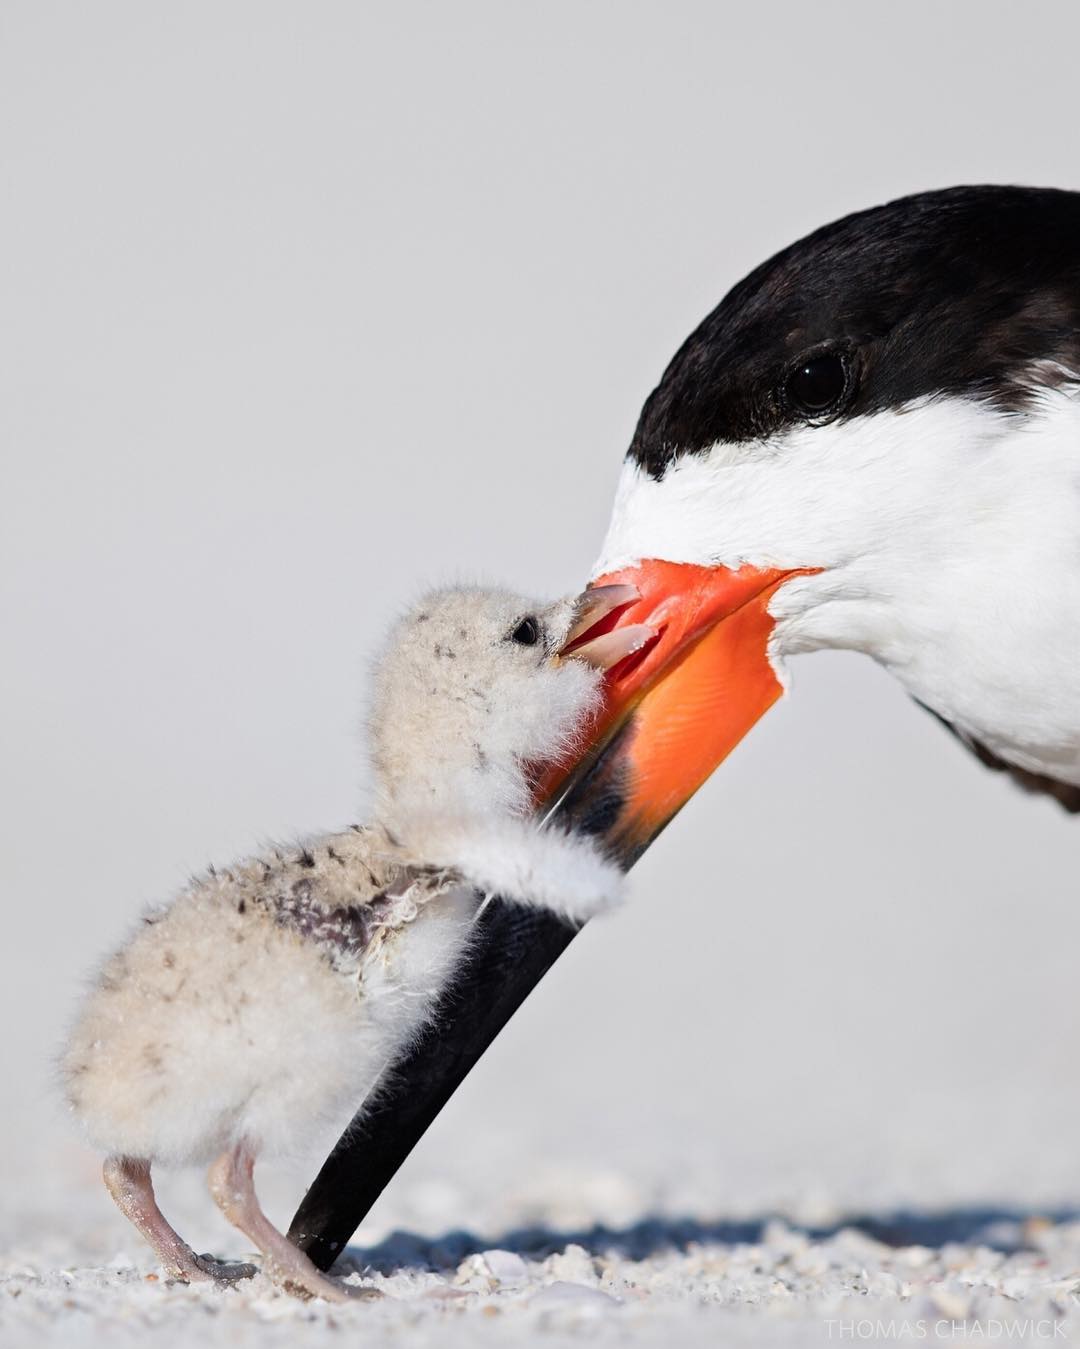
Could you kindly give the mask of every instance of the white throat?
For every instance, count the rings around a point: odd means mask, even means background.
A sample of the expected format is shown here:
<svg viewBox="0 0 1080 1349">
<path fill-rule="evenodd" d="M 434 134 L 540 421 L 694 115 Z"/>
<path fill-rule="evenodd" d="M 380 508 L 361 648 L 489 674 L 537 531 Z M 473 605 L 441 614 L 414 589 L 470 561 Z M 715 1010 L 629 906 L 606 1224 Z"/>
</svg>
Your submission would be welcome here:
<svg viewBox="0 0 1080 1349">
<path fill-rule="evenodd" d="M 771 655 L 782 679 L 786 655 L 834 646 L 866 652 L 892 670 L 915 697 L 1013 763 L 1080 783 L 1080 399 L 1068 388 L 1043 392 L 1024 414 L 1007 414 L 966 398 L 937 398 L 823 427 L 801 427 L 773 439 L 716 447 L 678 460 L 658 483 L 629 462 L 619 484 L 611 526 L 597 569 L 598 576 L 650 557 L 706 565 L 822 568 L 820 575 L 796 578 L 779 589 L 770 609 L 777 622 Z"/>
</svg>

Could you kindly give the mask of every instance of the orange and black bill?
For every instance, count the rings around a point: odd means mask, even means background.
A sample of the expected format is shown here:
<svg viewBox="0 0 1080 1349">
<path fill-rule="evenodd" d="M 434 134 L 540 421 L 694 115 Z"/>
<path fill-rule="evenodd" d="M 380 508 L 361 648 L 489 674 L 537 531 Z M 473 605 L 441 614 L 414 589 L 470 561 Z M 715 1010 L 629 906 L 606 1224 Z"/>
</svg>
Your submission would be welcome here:
<svg viewBox="0 0 1080 1349">
<path fill-rule="evenodd" d="M 610 851 L 627 867 L 634 861 L 782 693 L 767 650 L 774 625 L 767 608 L 776 589 L 796 572 L 745 567 L 737 569 L 653 560 L 599 578 L 585 595 L 582 617 L 571 632 L 563 654 L 588 659 L 620 650 L 619 641 L 632 649 L 608 670 L 605 704 L 588 751 L 568 775 L 545 783 L 549 802 L 574 826 L 605 838 Z"/>
<path fill-rule="evenodd" d="M 649 560 L 632 568 L 599 578 L 583 597 L 562 655 L 587 661 L 605 671 L 605 702 L 589 746 L 575 764 L 565 764 L 540 785 L 539 794 L 567 823 L 603 838 L 621 865 L 628 868 L 782 691 L 767 656 L 773 626 L 767 607 L 777 587 L 793 573 L 742 568 L 737 571 Z M 388 1072 L 322 1168 L 293 1219 L 288 1236 L 322 1268 L 328 1268 L 387 1183 L 484 1051 L 574 936 L 575 929 L 549 910 L 494 902 L 484 907 L 474 927 L 469 956 L 438 1016 L 438 1032 L 422 1038 Z"/>
</svg>

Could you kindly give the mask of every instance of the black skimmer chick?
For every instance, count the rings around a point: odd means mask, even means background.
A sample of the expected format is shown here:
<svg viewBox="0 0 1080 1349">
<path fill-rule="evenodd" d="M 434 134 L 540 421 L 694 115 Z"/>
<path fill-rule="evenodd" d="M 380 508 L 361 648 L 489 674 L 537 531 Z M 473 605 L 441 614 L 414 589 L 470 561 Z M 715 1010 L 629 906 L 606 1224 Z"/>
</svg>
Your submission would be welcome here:
<svg viewBox="0 0 1080 1349">
<path fill-rule="evenodd" d="M 828 647 L 858 650 L 879 661 L 987 763 L 1077 812 L 1080 800 L 1080 193 L 983 185 L 923 193 L 841 219 L 784 250 L 738 283 L 679 349 L 643 409 L 621 476 L 609 530 L 595 574 L 598 584 L 633 584 L 642 598 L 601 620 L 597 632 L 622 622 L 656 627 L 657 640 L 610 676 L 610 698 L 567 796 L 577 818 L 604 835 L 611 853 L 629 865 L 784 689 L 788 656 Z M 454 1065 L 421 1046 L 397 1070 L 398 1089 L 422 1131 L 567 941 L 566 932 L 535 914 L 528 966 L 499 963 L 511 917 L 504 913 L 471 965 L 486 977 L 459 989 L 445 1037 L 457 1039 Z M 295 1218 L 292 1231 L 321 1264 L 329 1260 L 404 1157 L 390 1089 L 378 1128 L 365 1135 L 365 1154 L 383 1158 L 380 1174 L 366 1173 L 343 1139 Z"/>
<path fill-rule="evenodd" d="M 378 666 L 370 729 L 377 786 L 375 823 L 266 853 L 197 879 L 171 904 L 148 913 L 135 935 L 102 967 L 61 1060 L 68 1102 L 94 1144 L 109 1155 L 103 1173 L 113 1199 L 155 1249 L 170 1275 L 184 1280 L 233 1279 L 254 1273 L 250 1265 L 226 1266 L 191 1250 L 157 1208 L 151 1181 L 152 1163 L 210 1163 L 209 1189 L 225 1216 L 256 1245 L 274 1281 L 299 1293 L 339 1299 L 346 1295 L 270 1224 L 254 1195 L 253 1168 L 257 1155 L 285 1150 L 319 1122 L 341 1120 L 355 1103 L 357 1084 L 400 1055 L 431 1016 L 439 991 L 468 945 L 470 927 L 485 895 L 495 893 L 523 905 L 543 905 L 578 923 L 617 900 L 622 874 L 590 840 L 538 824 L 531 814 L 534 778 L 543 767 L 573 752 L 597 704 L 603 669 L 638 647 L 647 632 L 622 632 L 578 648 L 574 659 L 558 654 L 576 624 L 632 595 L 624 586 L 588 599 L 585 619 L 577 601 L 540 607 L 507 592 L 463 589 L 434 592 L 399 623 Z"/>
</svg>

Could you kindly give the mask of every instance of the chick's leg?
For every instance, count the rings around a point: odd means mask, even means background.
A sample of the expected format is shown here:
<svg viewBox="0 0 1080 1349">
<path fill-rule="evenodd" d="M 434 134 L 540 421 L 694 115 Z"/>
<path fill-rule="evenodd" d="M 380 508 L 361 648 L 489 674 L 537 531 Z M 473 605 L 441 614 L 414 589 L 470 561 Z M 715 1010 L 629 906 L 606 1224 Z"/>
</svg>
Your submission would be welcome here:
<svg viewBox="0 0 1080 1349">
<path fill-rule="evenodd" d="M 103 1177 L 110 1194 L 120 1209 L 152 1247 L 170 1276 L 188 1282 L 212 1281 L 228 1282 L 251 1277 L 257 1272 L 251 1264 L 224 1264 L 206 1255 L 197 1255 L 170 1225 L 157 1205 L 150 1173 L 150 1164 L 147 1160 L 118 1156 L 106 1158 L 103 1168 Z"/>
<path fill-rule="evenodd" d="M 220 1156 L 211 1167 L 208 1178 L 210 1192 L 226 1218 L 255 1244 L 265 1258 L 265 1270 L 277 1285 L 300 1297 L 314 1296 L 334 1301 L 346 1301 L 351 1295 L 349 1290 L 320 1273 L 310 1259 L 275 1228 L 262 1211 L 255 1193 L 253 1177 L 254 1152 L 242 1142 Z M 356 1289 L 356 1295 L 365 1296 Z"/>
</svg>

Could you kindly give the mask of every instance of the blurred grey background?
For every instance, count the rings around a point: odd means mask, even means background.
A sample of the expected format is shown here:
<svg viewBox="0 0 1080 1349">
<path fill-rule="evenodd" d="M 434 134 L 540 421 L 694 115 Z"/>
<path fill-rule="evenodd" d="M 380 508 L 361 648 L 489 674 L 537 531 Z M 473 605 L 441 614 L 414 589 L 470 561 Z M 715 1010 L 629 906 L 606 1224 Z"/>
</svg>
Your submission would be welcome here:
<svg viewBox="0 0 1080 1349">
<path fill-rule="evenodd" d="M 22 1224 L 96 1169 L 56 1104 L 50 1063 L 87 967 L 116 941 L 143 903 L 173 891 L 192 870 L 279 837 L 354 820 L 364 809 L 362 714 L 367 661 L 389 617 L 425 583 L 458 577 L 500 580 L 547 594 L 579 587 L 598 549 L 620 460 L 642 403 L 677 344 L 730 285 L 766 255 L 828 219 L 920 188 L 990 180 L 1078 187 L 1074 6 L 640 3 L 94 3 L 6 0 L 0 8 L 0 377 L 4 886 L 4 1191 L 48 1160 L 41 1190 L 16 1204 Z M 984 772 L 867 660 L 829 655 L 796 662 L 793 694 L 759 726 L 637 869 L 630 910 L 584 933 L 440 1119 L 365 1227 L 468 1225 L 476 1193 L 542 1207 L 562 1192 L 567 1220 L 620 1219 L 653 1204 L 705 1214 L 1007 1200 L 1048 1205 L 1080 1198 L 1076 853 L 1079 824 Z M 286 1221 L 318 1153 L 275 1171 L 276 1216 Z"/>
</svg>

